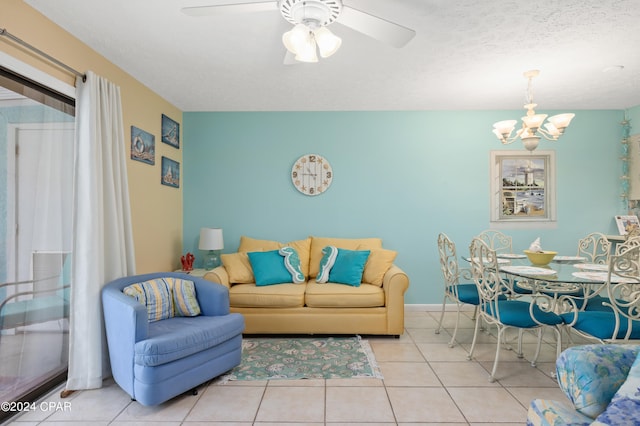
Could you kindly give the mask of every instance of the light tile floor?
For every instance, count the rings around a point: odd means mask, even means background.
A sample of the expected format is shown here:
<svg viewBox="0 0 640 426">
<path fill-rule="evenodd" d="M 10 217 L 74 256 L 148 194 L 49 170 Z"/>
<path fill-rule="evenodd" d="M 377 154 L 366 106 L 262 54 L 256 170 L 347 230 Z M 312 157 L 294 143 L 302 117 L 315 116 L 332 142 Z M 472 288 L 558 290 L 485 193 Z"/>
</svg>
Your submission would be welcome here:
<svg viewBox="0 0 640 426">
<path fill-rule="evenodd" d="M 551 332 L 546 333 L 537 367 L 531 367 L 529 360 L 535 352 L 535 336 L 525 334 L 524 359 L 519 359 L 513 351 L 502 348 L 496 383 L 490 383 L 488 379 L 496 347 L 495 330 L 480 335 L 480 341 L 473 362 L 466 359 L 473 335 L 473 323 L 470 312 L 463 312 L 456 345 L 450 348 L 448 344 L 455 321 L 455 312 L 446 312 L 443 332 L 435 334 L 439 312 L 407 311 L 405 320 L 406 332 L 400 338 L 367 336 L 385 379 L 361 379 L 231 382 L 223 385 L 213 381 L 200 387 L 198 395 L 185 394 L 157 407 L 145 407 L 133 401 L 110 379 L 102 389 L 77 392 L 65 400 L 59 398 L 59 389 L 37 403 L 37 410 L 13 419 L 10 423 L 16 426 L 45 425 L 147 425 L 151 426 L 250 425 L 373 425 L 468 425 L 479 426 L 487 424 L 524 425 L 529 402 L 536 397 L 567 401 L 551 375 L 555 360 L 555 341 Z"/>
</svg>

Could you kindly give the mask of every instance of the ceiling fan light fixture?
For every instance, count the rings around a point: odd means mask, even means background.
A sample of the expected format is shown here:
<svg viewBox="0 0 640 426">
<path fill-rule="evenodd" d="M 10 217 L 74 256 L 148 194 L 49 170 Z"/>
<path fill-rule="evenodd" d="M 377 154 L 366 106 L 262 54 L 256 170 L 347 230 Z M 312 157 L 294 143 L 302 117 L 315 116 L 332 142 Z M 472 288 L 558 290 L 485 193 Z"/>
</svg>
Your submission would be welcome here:
<svg viewBox="0 0 640 426">
<path fill-rule="evenodd" d="M 319 27 L 313 32 L 316 43 L 320 52 L 320 56 L 324 58 L 330 57 L 332 55 L 340 48 L 342 42 L 341 38 L 333 34 L 330 30 L 325 27 Z"/>
<path fill-rule="evenodd" d="M 301 23 L 294 26 L 293 29 L 283 34 L 282 39 L 283 43 L 287 50 L 294 54 L 297 54 L 299 50 L 303 49 L 305 44 L 310 37 L 310 29 L 304 24 Z"/>
<path fill-rule="evenodd" d="M 312 36 L 309 36 L 305 41 L 304 45 L 296 52 L 292 52 L 296 54 L 295 60 L 302 62 L 310 63 L 314 63 L 318 62 L 316 42 Z"/>
</svg>

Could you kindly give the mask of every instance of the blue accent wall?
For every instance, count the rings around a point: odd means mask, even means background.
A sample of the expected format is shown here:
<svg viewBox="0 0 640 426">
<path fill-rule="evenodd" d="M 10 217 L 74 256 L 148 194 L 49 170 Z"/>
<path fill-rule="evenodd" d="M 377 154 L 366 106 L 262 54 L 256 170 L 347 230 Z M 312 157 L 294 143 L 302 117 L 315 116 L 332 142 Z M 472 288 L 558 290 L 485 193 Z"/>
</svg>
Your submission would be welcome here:
<svg viewBox="0 0 640 426">
<path fill-rule="evenodd" d="M 520 141 L 503 147 L 491 132 L 493 122 L 522 116 L 522 111 L 418 111 L 406 112 L 185 112 L 183 118 L 184 252 L 192 251 L 201 265 L 202 254 L 197 248 L 200 227 L 220 227 L 224 229 L 225 252 L 236 252 L 240 236 L 287 241 L 302 239 L 309 235 L 339 237 L 381 237 L 384 247 L 398 251 L 397 264 L 409 274 L 410 286 L 405 301 L 411 304 L 441 304 L 442 291 L 436 240 L 439 232 L 445 232 L 457 243 L 459 254 L 466 254 L 472 237 L 489 226 L 489 162 L 491 150 L 514 149 L 524 151 Z M 623 111 L 579 111 L 565 135 L 557 142 L 541 141 L 539 150 L 556 150 L 558 229 L 506 230 L 513 237 L 515 251 L 524 250 L 535 237 L 541 237 L 543 248 L 569 255 L 576 253 L 578 239 L 590 232 L 616 233 L 613 215 L 627 213 L 620 199 L 621 145 Z M 304 196 L 294 188 L 290 178 L 291 167 L 300 155 L 316 152 L 329 160 L 334 172 L 333 184 L 325 194 L 314 197 Z"/>
</svg>

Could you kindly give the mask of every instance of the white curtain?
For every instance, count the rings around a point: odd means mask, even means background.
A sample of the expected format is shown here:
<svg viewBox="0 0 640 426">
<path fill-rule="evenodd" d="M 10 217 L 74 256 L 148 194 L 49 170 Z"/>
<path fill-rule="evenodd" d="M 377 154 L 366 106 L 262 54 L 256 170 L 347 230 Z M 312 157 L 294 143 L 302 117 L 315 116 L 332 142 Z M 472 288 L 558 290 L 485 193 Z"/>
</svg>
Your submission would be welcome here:
<svg viewBox="0 0 640 426">
<path fill-rule="evenodd" d="M 89 71 L 84 82 L 80 79 L 76 82 L 77 91 L 76 104 L 76 141 L 74 174 L 73 248 L 71 298 L 69 367 L 66 390 L 77 390 L 101 387 L 103 378 L 111 375 L 103 324 L 100 291 L 104 284 L 116 278 L 135 274 L 135 263 L 126 168 L 125 144 L 119 87 Z"/>
</svg>

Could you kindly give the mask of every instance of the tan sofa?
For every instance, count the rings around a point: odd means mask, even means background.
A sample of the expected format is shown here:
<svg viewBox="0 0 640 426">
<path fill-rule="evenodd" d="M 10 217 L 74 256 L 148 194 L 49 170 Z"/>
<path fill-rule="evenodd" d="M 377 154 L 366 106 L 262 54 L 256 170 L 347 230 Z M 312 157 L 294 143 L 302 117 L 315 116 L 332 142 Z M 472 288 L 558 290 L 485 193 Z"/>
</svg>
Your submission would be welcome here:
<svg viewBox="0 0 640 426">
<path fill-rule="evenodd" d="M 409 285 L 409 278 L 394 262 L 397 253 L 382 248 L 382 242 L 379 238 L 349 239 L 310 237 L 301 240 L 284 243 L 268 240 L 259 240 L 243 236 L 237 253 L 221 255 L 223 265 L 207 273 L 204 278 L 224 285 L 229 288 L 230 310 L 244 315 L 246 327 L 244 334 L 347 334 L 402 335 L 404 330 L 404 295 Z M 300 267 L 307 281 L 300 283 L 283 283 L 261 286 L 256 285 L 248 253 L 276 250 L 285 246 L 295 247 L 300 259 Z M 342 249 L 370 251 L 362 276 L 362 283 L 358 286 L 335 283 L 317 283 L 316 279 L 323 255 L 322 249 L 327 246 L 334 246 Z"/>
</svg>

